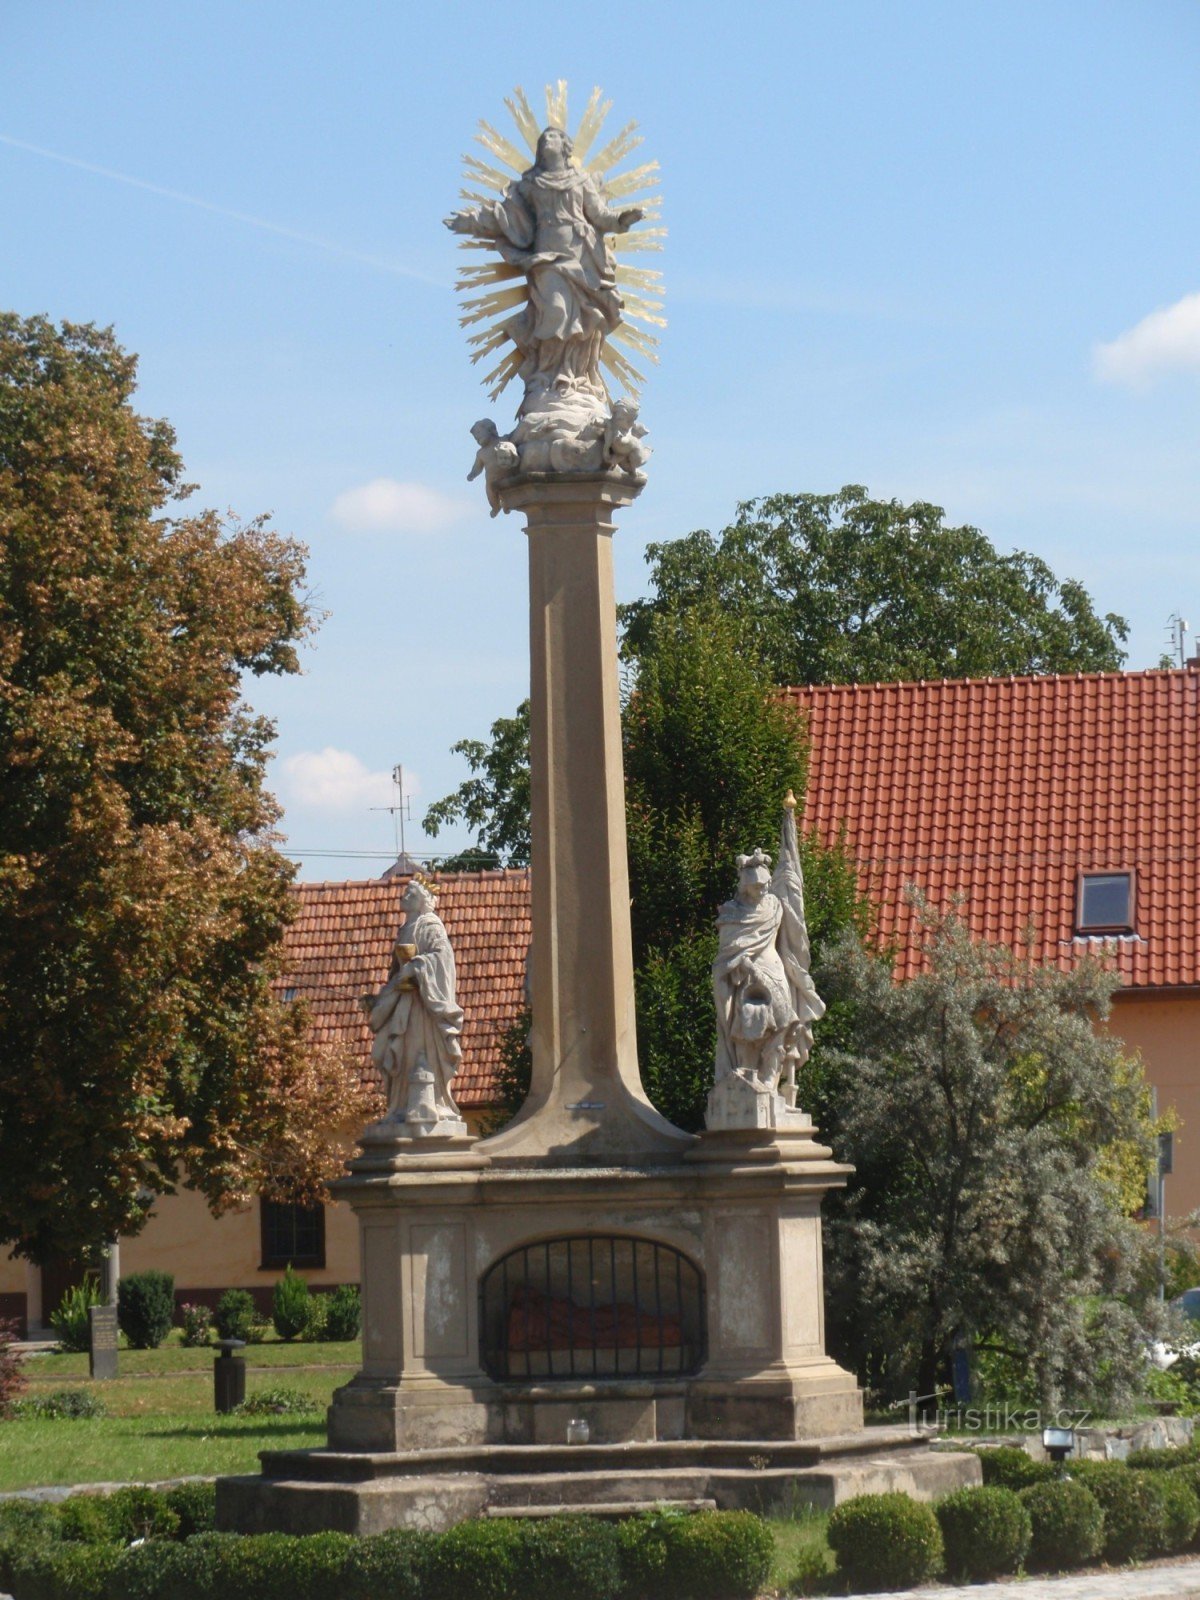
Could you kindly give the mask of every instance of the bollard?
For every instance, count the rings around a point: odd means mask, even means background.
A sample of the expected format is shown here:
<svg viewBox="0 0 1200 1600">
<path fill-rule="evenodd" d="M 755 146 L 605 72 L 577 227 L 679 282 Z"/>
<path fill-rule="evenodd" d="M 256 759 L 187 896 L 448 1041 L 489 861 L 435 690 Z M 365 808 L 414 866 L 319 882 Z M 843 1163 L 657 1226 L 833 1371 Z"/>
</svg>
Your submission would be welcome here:
<svg viewBox="0 0 1200 1600">
<path fill-rule="evenodd" d="M 214 1401 L 216 1413 L 231 1413 L 245 1399 L 246 1387 L 246 1363 L 237 1352 L 244 1349 L 246 1341 L 232 1338 L 217 1341 L 218 1354 L 214 1364 Z"/>
</svg>

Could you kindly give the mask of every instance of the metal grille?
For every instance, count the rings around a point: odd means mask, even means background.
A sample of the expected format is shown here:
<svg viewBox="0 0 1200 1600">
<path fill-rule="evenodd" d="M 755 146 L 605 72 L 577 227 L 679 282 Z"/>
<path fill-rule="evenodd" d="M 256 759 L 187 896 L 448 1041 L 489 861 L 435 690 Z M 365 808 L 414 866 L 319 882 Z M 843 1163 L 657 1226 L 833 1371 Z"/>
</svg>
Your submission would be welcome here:
<svg viewBox="0 0 1200 1600">
<path fill-rule="evenodd" d="M 705 1360 L 704 1282 L 698 1267 L 674 1247 L 628 1236 L 584 1235 L 539 1241 L 513 1250 L 489 1267 L 480 1284 L 481 1359 L 485 1370 L 495 1380 L 528 1379 L 547 1380 L 623 1376 L 677 1376 L 697 1372 Z"/>
</svg>

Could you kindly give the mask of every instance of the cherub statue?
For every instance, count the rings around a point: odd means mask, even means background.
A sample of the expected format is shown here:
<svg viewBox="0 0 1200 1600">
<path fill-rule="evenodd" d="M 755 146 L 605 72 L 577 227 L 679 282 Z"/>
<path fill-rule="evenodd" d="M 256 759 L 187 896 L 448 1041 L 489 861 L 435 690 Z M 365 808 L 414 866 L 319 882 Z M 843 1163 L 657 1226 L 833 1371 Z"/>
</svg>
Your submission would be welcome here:
<svg viewBox="0 0 1200 1600">
<path fill-rule="evenodd" d="M 772 874 L 770 856 L 761 850 L 737 857 L 739 876 L 737 897 L 720 907 L 718 919 L 719 950 L 712 969 L 718 1036 L 709 1126 L 713 1126 L 713 1101 L 723 1101 L 721 1085 L 734 1076 L 772 1101 L 771 1125 L 795 1108 L 795 1069 L 806 1060 L 812 1045 L 812 1024 L 824 1014 L 825 1006 L 817 994 L 809 972 L 809 943 L 805 919 L 803 879 L 796 834 L 794 797 L 789 793 L 784 809 L 779 862 Z"/>
<path fill-rule="evenodd" d="M 406 916 L 397 935 L 388 980 L 378 994 L 364 996 L 362 1004 L 374 1036 L 372 1058 L 384 1082 L 388 1099 L 387 1121 L 405 1124 L 405 1133 L 466 1134 L 466 1127 L 451 1092 L 451 1081 L 461 1063 L 462 1010 L 457 1006 L 455 960 L 444 925 L 436 913 L 435 886 L 417 875 L 408 884 L 400 901 Z"/>
<path fill-rule="evenodd" d="M 490 419 L 480 419 L 470 430 L 478 446 L 473 466 L 467 476 L 467 482 L 474 481 L 482 472 L 485 477 L 485 487 L 492 517 L 496 517 L 501 509 L 497 487 L 498 481 L 515 471 L 518 465 L 518 451 L 514 444 L 500 437 L 495 423 Z"/>
<path fill-rule="evenodd" d="M 638 420 L 638 407 L 631 399 L 621 398 L 614 402 L 610 416 L 604 427 L 604 464 L 622 468 L 631 474 L 638 471 L 650 457 L 651 449 L 643 443 L 647 430 Z"/>
</svg>

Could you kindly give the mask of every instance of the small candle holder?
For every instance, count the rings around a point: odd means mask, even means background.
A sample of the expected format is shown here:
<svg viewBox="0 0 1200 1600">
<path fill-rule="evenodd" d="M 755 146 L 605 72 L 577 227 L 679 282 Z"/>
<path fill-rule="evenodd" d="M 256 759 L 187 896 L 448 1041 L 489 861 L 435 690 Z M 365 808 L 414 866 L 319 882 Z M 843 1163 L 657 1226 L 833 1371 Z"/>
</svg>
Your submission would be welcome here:
<svg viewBox="0 0 1200 1600">
<path fill-rule="evenodd" d="M 568 1421 L 566 1432 L 566 1440 L 569 1445 L 586 1445 L 590 1439 L 590 1426 L 586 1419 L 578 1418 L 573 1418 Z"/>
</svg>

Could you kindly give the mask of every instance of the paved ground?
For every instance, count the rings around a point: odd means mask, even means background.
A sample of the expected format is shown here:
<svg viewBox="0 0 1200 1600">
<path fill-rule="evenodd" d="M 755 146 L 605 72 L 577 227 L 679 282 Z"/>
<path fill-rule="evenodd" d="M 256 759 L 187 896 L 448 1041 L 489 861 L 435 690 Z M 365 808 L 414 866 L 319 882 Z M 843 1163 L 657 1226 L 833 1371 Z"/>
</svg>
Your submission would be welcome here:
<svg viewBox="0 0 1200 1600">
<path fill-rule="evenodd" d="M 1050 1578 L 1011 1580 L 993 1584 L 929 1589 L 914 1592 L 926 1600 L 1200 1600 L 1200 1560 L 1190 1560 L 1185 1563 L 1146 1569 Z M 880 1600 L 879 1596 L 860 1596 L 857 1600 Z"/>
</svg>

